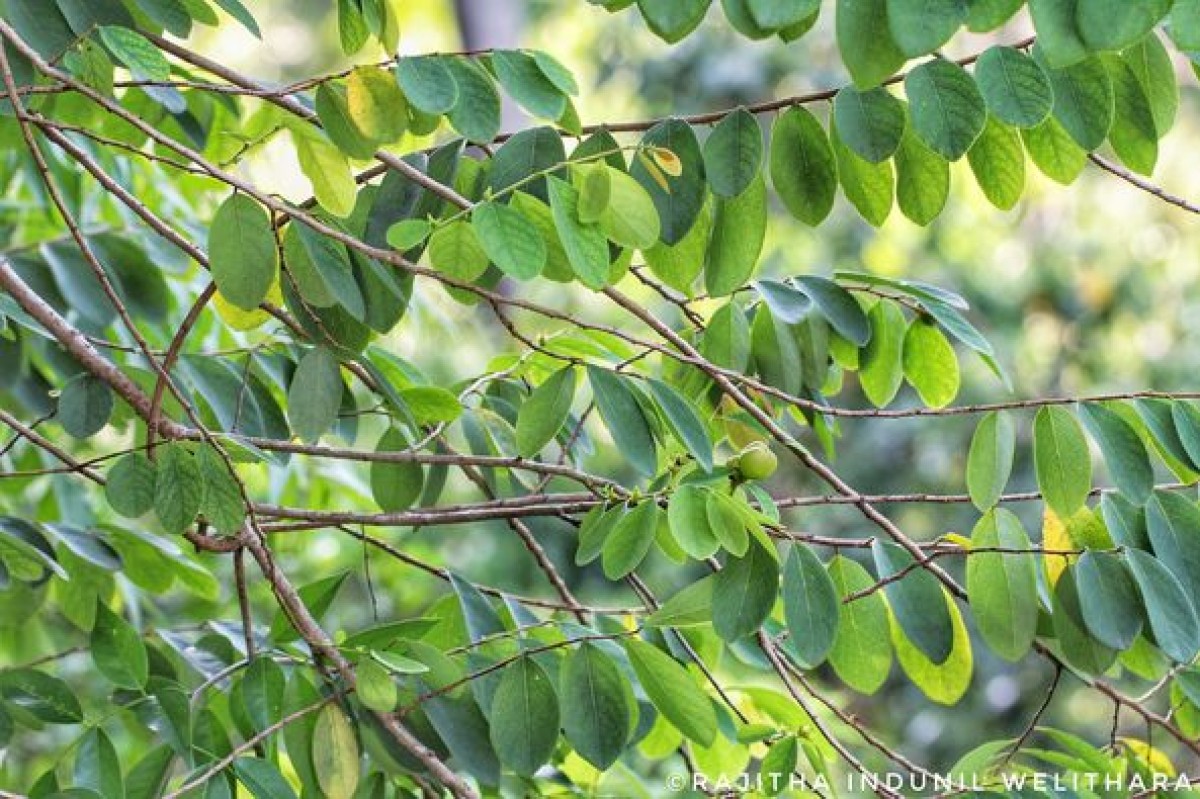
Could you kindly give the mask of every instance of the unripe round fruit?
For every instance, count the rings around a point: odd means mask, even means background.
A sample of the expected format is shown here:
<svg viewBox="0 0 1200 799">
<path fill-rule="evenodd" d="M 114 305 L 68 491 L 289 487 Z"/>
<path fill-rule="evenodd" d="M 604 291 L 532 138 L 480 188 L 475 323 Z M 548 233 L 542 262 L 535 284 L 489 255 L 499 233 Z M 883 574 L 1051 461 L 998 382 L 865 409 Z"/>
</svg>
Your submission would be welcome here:
<svg viewBox="0 0 1200 799">
<path fill-rule="evenodd" d="M 744 449 L 739 456 L 739 467 L 742 474 L 748 480 L 765 480 L 776 472 L 778 465 L 778 458 L 764 442 L 755 442 Z"/>
</svg>

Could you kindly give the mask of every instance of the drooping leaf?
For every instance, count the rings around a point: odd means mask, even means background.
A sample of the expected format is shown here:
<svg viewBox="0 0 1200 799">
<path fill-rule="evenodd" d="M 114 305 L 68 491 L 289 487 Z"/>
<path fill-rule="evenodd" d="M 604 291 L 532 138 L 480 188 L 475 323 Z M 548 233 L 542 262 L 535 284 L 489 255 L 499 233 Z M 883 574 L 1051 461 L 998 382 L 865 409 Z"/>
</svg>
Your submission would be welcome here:
<svg viewBox="0 0 1200 799">
<path fill-rule="evenodd" d="M 717 124 L 705 142 L 703 152 L 706 177 L 715 195 L 722 198 L 733 198 L 742 194 L 760 173 L 764 150 L 762 133 L 756 118 L 744 108 L 739 108 L 728 115 Z"/>
<path fill-rule="evenodd" d="M 522 775 L 529 776 L 549 760 L 558 738 L 560 713 L 558 699 L 552 682 L 542 667 L 531 657 L 521 657 L 505 668 L 493 700 L 490 731 L 492 744 L 502 763 Z"/>
<path fill-rule="evenodd" d="M 645 134 L 640 143 L 641 154 L 657 152 L 669 154 L 675 167 L 674 174 L 668 174 L 654 163 L 654 159 L 640 156 L 634 159 L 630 173 L 650 195 L 654 202 L 661 224 L 661 241 L 667 245 L 678 244 L 693 227 L 705 204 L 707 189 L 702 151 L 692 127 L 679 120 L 671 119 L 658 124 Z M 666 0 L 666 4 L 676 5 L 676 0 Z"/>
<path fill-rule="evenodd" d="M 318 711 L 313 731 L 312 750 L 313 767 L 323 795 L 329 799 L 353 799 L 360 778 L 359 748 L 354 726 L 336 703 L 329 703 Z"/>
<path fill-rule="evenodd" d="M 692 558 L 701 559 L 711 556 L 720 548 L 720 542 L 712 530 L 708 519 L 707 506 L 710 490 L 694 484 L 684 484 L 675 491 L 668 504 L 668 523 L 673 536 L 682 549 Z"/>
<path fill-rule="evenodd" d="M 885 24 L 888 18 L 888 0 L 838 0 L 836 7 L 836 38 L 840 55 L 858 89 L 871 89 L 897 71 L 906 62 L 906 57 L 891 36 L 889 25 Z"/>
<path fill-rule="evenodd" d="M 936 50 L 951 38 L 964 21 L 967 5 L 957 0 L 887 0 L 887 22 L 893 39 L 904 54 L 909 57 L 917 57 Z"/>
<path fill-rule="evenodd" d="M 717 734 L 717 717 L 711 701 L 697 685 L 687 670 L 670 656 L 652 645 L 637 639 L 628 639 L 624 643 L 626 653 L 642 687 L 655 707 L 673 726 L 690 739 L 703 746 L 711 745 Z"/>
<path fill-rule="evenodd" d="M 1142 624 L 1141 604 L 1138 593 L 1122 560 L 1109 552 L 1087 551 L 1079 559 L 1075 568 L 1077 590 L 1082 614 L 1088 632 L 1104 645 L 1117 650 L 1127 650 L 1141 630 Z"/>
<path fill-rule="evenodd" d="M 410 103 L 428 114 L 445 114 L 455 107 L 458 97 L 458 85 L 444 58 L 436 55 L 404 57 L 398 60 L 396 66 L 396 75 L 399 85 Z"/>
<path fill-rule="evenodd" d="M 751 538 L 745 554 L 736 558 L 730 558 L 716 577 L 713 588 L 713 627 L 724 640 L 732 642 L 755 632 L 770 612 L 779 591 L 779 565 L 775 552 L 770 552 L 755 538 Z"/>
<path fill-rule="evenodd" d="M 294 433 L 306 442 L 316 442 L 336 421 L 342 403 L 343 387 L 338 360 L 328 349 L 317 347 L 306 353 L 299 363 L 289 387 L 288 398 L 289 419 Z"/>
<path fill-rule="evenodd" d="M 646 500 L 620 519 L 605 540 L 602 551 L 602 564 L 605 576 L 612 580 L 617 580 L 631 573 L 644 559 L 655 541 L 659 518 L 659 512 L 656 502 Z"/>
<path fill-rule="evenodd" d="M 1053 116 L 1079 146 L 1088 151 L 1097 149 L 1107 137 L 1112 126 L 1114 117 L 1114 93 L 1112 81 L 1101 57 L 1092 56 L 1064 68 L 1046 70 L 1054 93 Z"/>
<path fill-rule="evenodd" d="M 934 662 L 906 636 L 894 616 L 889 617 L 891 635 L 902 670 L 925 695 L 939 704 L 956 705 L 969 688 L 973 673 L 973 656 L 969 636 L 960 611 L 944 589 L 940 589 L 942 594 L 941 606 L 946 608 L 951 621 L 953 636 L 952 649 L 943 662 Z"/>
<path fill-rule="evenodd" d="M 1093 403 L 1079 404 L 1079 416 L 1087 430 L 1100 447 L 1110 472 L 1122 493 L 1137 504 L 1144 504 L 1149 497 L 1154 485 L 1153 469 L 1146 449 L 1134 428 L 1117 413 L 1102 405 Z"/>
<path fill-rule="evenodd" d="M 234 194 L 222 204 L 214 218 L 209 234 L 208 252 L 212 275 L 222 296 L 235 306 L 244 310 L 253 310 L 263 301 L 277 278 L 279 258 L 277 245 L 269 216 L 259 204 L 243 194 Z"/>
<path fill-rule="evenodd" d="M 910 128 L 905 131 L 901 144 L 894 157 L 896 177 L 896 200 L 901 211 L 910 221 L 923 226 L 928 225 L 943 211 L 949 195 L 950 181 L 950 166 L 948 161 L 929 147 Z"/>
<path fill-rule="evenodd" d="M 767 218 L 767 196 L 765 184 L 761 174 L 757 174 L 744 193 L 730 199 L 718 199 L 715 205 L 714 219 L 705 268 L 705 284 L 712 296 L 725 296 L 743 287 L 756 270 L 765 238 Z"/>
<path fill-rule="evenodd" d="M 599 414 L 612 435 L 616 444 L 636 471 L 646 478 L 657 470 L 657 452 L 652 432 L 633 391 L 626 383 L 627 378 L 597 367 L 589 366 L 587 372 Z"/>
<path fill-rule="evenodd" d="M 90 642 L 92 658 L 101 674 L 118 687 L 137 690 L 145 686 L 148 675 L 148 663 L 146 649 L 137 630 L 123 618 L 110 610 L 101 602 L 97 602 L 95 619 Z"/>
<path fill-rule="evenodd" d="M 1016 662 L 1028 652 L 1036 635 L 1038 602 L 1036 568 L 1033 554 L 1026 554 L 1033 550 L 1029 538 L 1018 518 L 1006 509 L 1000 508 L 986 512 L 973 530 L 971 542 L 972 552 L 967 561 L 967 590 L 971 609 L 984 640 L 1000 657 Z"/>
<path fill-rule="evenodd" d="M 1089 2 L 1076 2 L 1075 7 L 1076 23 L 1081 37 L 1088 47 L 1094 50 L 1119 50 L 1140 40 L 1171 10 L 1172 4 L 1169 0 L 1147 0 L 1137 3 L 1127 3 L 1116 0 L 1100 0 Z"/>
<path fill-rule="evenodd" d="M 905 80 L 905 90 L 909 101 L 912 127 L 918 137 L 936 152 L 952 162 L 966 154 L 986 124 L 987 110 L 974 79 L 959 65 L 940 57 L 918 66 L 908 74 Z"/>
<path fill-rule="evenodd" d="M 489 201 L 475 207 L 471 219 L 481 244 L 488 257 L 502 271 L 519 280 L 529 280 L 540 274 L 545 265 L 547 256 L 546 247 L 536 227 L 521 214 L 510 206 Z"/>
<path fill-rule="evenodd" d="M 568 656 L 561 669 L 562 726 L 566 738 L 578 754 L 598 769 L 603 770 L 612 765 L 624 750 L 629 736 L 632 710 L 622 675 L 613 660 L 593 644 L 584 642 Z"/>
<path fill-rule="evenodd" d="M 895 194 L 895 179 L 892 164 L 886 161 L 876 164 L 860 157 L 843 142 L 837 127 L 833 126 L 831 130 L 831 140 L 836 159 L 839 180 L 846 197 L 865 220 L 875 227 L 881 226 L 890 214 Z"/>
<path fill-rule="evenodd" d="M 576 371 L 570 366 L 555 373 L 533 391 L 519 410 L 515 429 L 518 453 L 523 457 L 533 457 L 557 435 L 568 417 L 575 392 L 577 381 Z"/>
<path fill-rule="evenodd" d="M 828 654 L 837 634 L 840 610 L 837 590 L 824 566 L 811 549 L 797 542 L 792 548 L 783 571 L 782 594 L 785 619 L 789 635 L 786 647 L 805 667 L 814 668 L 822 663 Z"/>
<path fill-rule="evenodd" d="M 158 453 L 157 470 L 155 482 L 154 509 L 159 520 L 165 530 L 172 534 L 183 533 L 196 517 L 203 499 L 203 478 L 192 454 L 182 443 L 171 443 L 161 448 Z"/>
<path fill-rule="evenodd" d="M 233 763 L 233 769 L 239 781 L 255 799 L 296 799 L 296 793 L 276 767 L 269 761 L 255 757 L 239 757 Z"/>
<path fill-rule="evenodd" d="M 0 671 L 0 697 L 41 721 L 52 724 L 73 724 L 81 722 L 85 718 L 79 701 L 66 682 L 42 671 L 32 668 L 14 668 Z"/>
<path fill-rule="evenodd" d="M 827 135 L 814 115 L 802 106 L 795 106 L 778 117 L 771 130 L 769 166 L 772 186 L 792 216 L 814 227 L 825 219 L 832 208 L 837 188 L 837 163 Z"/>
<path fill-rule="evenodd" d="M 1125 555 L 1130 571 L 1141 593 L 1150 627 L 1157 643 L 1164 653 L 1179 663 L 1190 663 L 1200 649 L 1200 622 L 1197 618 L 1194 602 L 1189 599 L 1181 583 L 1160 561 L 1140 550 L 1128 550 Z"/>
<path fill-rule="evenodd" d="M 653 613 L 646 617 L 645 625 L 649 627 L 664 627 L 679 628 L 712 623 L 713 613 L 714 586 L 716 579 L 716 574 L 704 577 L 681 590 L 672 596 Z"/>
<path fill-rule="evenodd" d="M 885 88 L 876 88 L 865 91 L 859 91 L 852 87 L 846 87 L 838 92 L 834 100 L 834 117 L 837 130 L 841 140 L 858 156 L 872 163 L 879 163 L 890 157 L 898 148 L 907 123 L 904 105 Z"/>
<path fill-rule="evenodd" d="M 407 509 L 420 498 L 424 485 L 425 478 L 424 471 L 420 464 L 412 461 L 378 461 L 371 464 L 370 475 L 372 495 L 381 509 L 387 512 L 399 512 Z M 400 429 L 392 427 L 380 438 L 376 448 L 376 453 L 403 452 L 409 448 L 408 440 Z"/>
<path fill-rule="evenodd" d="M 884 589 L 893 614 L 907 638 L 928 658 L 937 665 L 945 662 L 952 650 L 954 642 L 954 629 L 948 607 L 942 599 L 942 587 L 932 573 L 921 567 L 915 567 L 912 555 L 898 545 L 876 540 L 872 548 L 877 571 L 881 580 L 893 579 Z"/>
<path fill-rule="evenodd" d="M 501 104 L 499 94 L 490 76 L 479 66 L 471 60 L 463 57 L 455 57 L 445 61 L 457 88 L 455 101 L 447 116 L 453 128 L 470 141 L 476 143 L 490 142 L 498 134 L 501 123 Z"/>
<path fill-rule="evenodd" d="M 869 309 L 868 316 L 871 326 L 871 336 L 863 353 L 859 376 L 863 391 L 871 402 L 878 407 L 883 407 L 890 403 L 899 389 L 904 376 L 903 367 L 904 340 L 907 328 L 903 313 L 896 304 L 882 299 Z"/>
<path fill-rule="evenodd" d="M 993 205 L 1002 210 L 1008 210 L 1014 207 L 1020 199 L 1025 185 L 1025 156 L 1020 136 L 1015 130 L 994 118 L 989 117 L 988 123 L 967 154 L 969 164 L 978 184 L 986 197 Z"/>
<path fill-rule="evenodd" d="M 1146 504 L 1146 520 L 1149 537 L 1155 556 L 1180 580 L 1193 604 L 1200 604 L 1200 509 L 1189 499 L 1167 491 L 1155 491 Z"/>
<path fill-rule="evenodd" d="M 1071 137 L 1056 118 L 1048 117 L 1045 121 L 1032 128 L 1021 131 L 1022 139 L 1033 161 L 1045 175 L 1064 185 L 1072 183 L 1087 163 L 1087 154 Z"/>
<path fill-rule="evenodd" d="M 144 454 L 135 452 L 121 457 L 109 471 L 105 488 L 106 497 L 111 507 L 120 515 L 130 518 L 138 518 L 154 508 L 156 472 L 155 466 Z"/>
<path fill-rule="evenodd" d="M 669 43 L 678 42 L 694 30 L 704 17 L 712 0 L 637 0 L 638 7 L 647 24 L 654 33 Z"/>
<path fill-rule="evenodd" d="M 828 565 L 828 571 L 841 599 L 837 632 L 828 659 L 838 677 L 854 690 L 867 695 L 874 694 L 886 680 L 890 671 L 893 658 L 887 607 L 881 594 L 875 591 L 848 603 L 846 598 L 872 586 L 875 582 L 869 573 L 858 563 L 839 555 L 834 557 Z"/>
<path fill-rule="evenodd" d="M 72 379 L 63 386 L 57 409 L 57 418 L 67 433 L 78 439 L 90 438 L 101 430 L 107 425 L 115 406 L 115 398 L 112 390 L 106 382 L 90 374 L 82 374 Z"/>
<path fill-rule="evenodd" d="M 1091 488 L 1092 471 L 1089 451 L 1081 429 L 1073 414 L 1060 406 L 1046 406 L 1037 413 L 1034 424 L 1034 453 L 1037 481 L 1047 505 L 1063 518 L 1068 518 L 1083 505 Z"/>
<path fill-rule="evenodd" d="M 1050 81 L 1044 70 L 1034 59 L 1011 47 L 995 46 L 981 54 L 974 67 L 974 77 L 989 112 L 1000 121 L 1021 128 L 1033 127 L 1044 121 L 1053 109 L 1054 96 Z"/>
<path fill-rule="evenodd" d="M 523 51 L 507 50 L 495 50 L 492 54 L 492 63 L 501 84 L 507 93 L 534 116 L 549 120 L 559 120 L 566 108 L 567 98 L 542 70 L 532 55 Z"/>
<path fill-rule="evenodd" d="M 1009 415 L 1003 411 L 993 411 L 983 417 L 976 428 L 970 447 L 966 471 L 966 480 L 971 500 L 982 513 L 997 505 L 1011 474 L 1015 449 L 1015 427 Z"/>
</svg>

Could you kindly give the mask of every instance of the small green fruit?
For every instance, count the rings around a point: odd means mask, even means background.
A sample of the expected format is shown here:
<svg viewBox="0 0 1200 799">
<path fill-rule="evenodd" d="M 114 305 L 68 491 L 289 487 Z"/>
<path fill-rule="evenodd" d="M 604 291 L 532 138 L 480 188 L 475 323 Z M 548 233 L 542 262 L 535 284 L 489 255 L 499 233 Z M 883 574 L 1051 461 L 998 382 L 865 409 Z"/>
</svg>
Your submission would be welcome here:
<svg viewBox="0 0 1200 799">
<path fill-rule="evenodd" d="M 742 474 L 747 480 L 765 480 L 776 472 L 778 465 L 778 458 L 764 442 L 755 442 L 744 449 L 739 456 L 739 467 Z"/>
</svg>

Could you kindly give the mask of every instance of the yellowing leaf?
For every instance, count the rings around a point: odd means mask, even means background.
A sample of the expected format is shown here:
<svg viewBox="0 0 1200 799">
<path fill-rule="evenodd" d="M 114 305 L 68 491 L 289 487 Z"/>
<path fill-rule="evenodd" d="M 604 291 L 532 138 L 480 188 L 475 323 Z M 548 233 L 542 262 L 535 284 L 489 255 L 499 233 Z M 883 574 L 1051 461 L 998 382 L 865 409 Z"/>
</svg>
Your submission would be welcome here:
<svg viewBox="0 0 1200 799">
<path fill-rule="evenodd" d="M 353 796 L 359 780 L 359 752 L 354 728 L 340 708 L 334 702 L 324 706 L 318 715 L 313 729 L 312 752 L 313 766 L 323 794 L 328 799 L 349 799 Z"/>
<path fill-rule="evenodd" d="M 213 303 L 219 317 L 231 328 L 238 331 L 246 331 L 254 329 L 266 323 L 272 318 L 269 313 L 262 309 L 258 308 L 248 311 L 233 305 L 218 292 L 213 295 Z M 280 284 L 277 278 L 270 288 L 264 301 L 267 304 L 278 307 L 283 305 L 283 299 Z"/>
<path fill-rule="evenodd" d="M 660 147 L 653 147 L 649 149 L 650 155 L 657 166 L 667 175 L 673 177 L 680 177 L 683 173 L 683 167 L 682 162 L 674 152 L 666 148 Z"/>
<path fill-rule="evenodd" d="M 969 688 L 973 672 L 973 657 L 969 635 L 959 609 L 942 588 L 951 619 L 953 630 L 953 641 L 950 655 L 943 663 L 935 664 L 913 644 L 909 641 L 892 613 L 888 613 L 890 636 L 903 671 L 924 694 L 933 701 L 945 705 L 955 705 Z"/>
</svg>

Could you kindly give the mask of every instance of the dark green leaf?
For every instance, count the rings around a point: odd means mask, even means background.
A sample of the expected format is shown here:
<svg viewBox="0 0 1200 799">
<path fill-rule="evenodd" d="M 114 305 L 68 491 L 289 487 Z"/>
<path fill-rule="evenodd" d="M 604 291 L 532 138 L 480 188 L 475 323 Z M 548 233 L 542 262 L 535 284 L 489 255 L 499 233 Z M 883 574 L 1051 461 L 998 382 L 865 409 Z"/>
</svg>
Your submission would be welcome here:
<svg viewBox="0 0 1200 799">
<path fill-rule="evenodd" d="M 713 130 L 704 144 L 703 155 L 706 176 L 714 194 L 723 198 L 732 198 L 742 194 L 760 173 L 763 156 L 763 138 L 757 119 L 744 108 L 739 108 L 722 119 Z"/>
<path fill-rule="evenodd" d="M 637 0 L 638 8 L 651 30 L 657 35 L 669 43 L 680 41 L 695 29 L 703 19 L 712 0 Z"/>
<path fill-rule="evenodd" d="M 567 367 L 555 373 L 533 391 L 519 410 L 515 430 L 518 453 L 523 457 L 532 457 L 542 450 L 558 434 L 568 417 L 576 389 L 577 379 L 575 368 Z"/>
<path fill-rule="evenodd" d="M 1144 0 L 1134 3 L 1117 0 L 1085 0 L 1075 4 L 1076 23 L 1082 39 L 1091 50 L 1117 50 L 1133 44 L 1144 37 L 1171 9 L 1173 0 Z"/>
<path fill-rule="evenodd" d="M 543 669 L 531 657 L 522 657 L 505 668 L 491 707 L 491 742 L 502 763 L 521 775 L 530 776 L 549 760 L 558 738 L 560 715 L 558 701 L 553 684 Z"/>
<path fill-rule="evenodd" d="M 84 717 L 80 703 L 68 685 L 63 680 L 32 668 L 16 668 L 0 671 L 0 697 L 43 722 L 55 724 L 74 724 L 82 721 Z"/>
<path fill-rule="evenodd" d="M 1111 474 L 1121 492 L 1137 504 L 1144 504 L 1149 497 L 1154 485 L 1154 476 L 1148 453 L 1134 428 L 1118 414 L 1102 405 L 1089 403 L 1079 405 L 1080 418 L 1091 435 L 1100 447 Z"/>
<path fill-rule="evenodd" d="M 893 578 L 904 572 L 903 576 L 889 583 L 884 589 L 890 606 L 906 637 L 931 660 L 936 664 L 945 662 L 952 651 L 954 635 L 952 621 L 942 597 L 942 589 L 936 577 L 924 568 L 914 566 L 915 561 L 911 555 L 898 545 L 876 540 L 872 548 L 877 571 L 881 580 Z"/>
<path fill-rule="evenodd" d="M 631 706 L 625 680 L 612 660 L 597 647 L 585 642 L 568 656 L 561 669 L 562 725 L 567 740 L 579 755 L 598 769 L 604 770 L 613 764 L 624 750 L 630 732 Z"/>
<path fill-rule="evenodd" d="M 837 188 L 837 163 L 827 135 L 816 117 L 804 107 L 796 106 L 779 116 L 773 126 L 771 134 L 769 166 L 772 184 L 784 205 L 793 216 L 807 224 L 815 226 L 825 219 L 832 208 Z"/>
<path fill-rule="evenodd" d="M 685 668 L 668 655 L 650 644 L 637 639 L 628 639 L 624 645 L 639 682 L 656 709 L 685 736 L 703 746 L 710 746 L 717 736 L 717 718 L 712 703 Z"/>
<path fill-rule="evenodd" d="M 782 593 L 785 619 L 789 633 L 787 648 L 805 668 L 815 668 L 824 661 L 836 638 L 839 619 L 839 599 L 837 590 L 823 564 L 808 546 L 798 542 L 793 544 L 783 572 Z"/>
<path fill-rule="evenodd" d="M 644 478 L 653 475 L 657 469 L 657 453 L 653 435 L 633 390 L 627 383 L 627 378 L 590 365 L 587 369 L 588 377 L 599 413 L 615 442 L 631 466 Z"/>
<path fill-rule="evenodd" d="M 602 563 L 605 576 L 613 581 L 624 577 L 636 569 L 644 559 L 655 541 L 659 520 L 659 510 L 655 501 L 645 501 L 620 519 L 605 540 L 602 551 Z"/>
<path fill-rule="evenodd" d="M 705 284 L 711 296 L 724 296 L 730 294 L 745 286 L 756 270 L 766 234 L 767 218 L 767 195 L 765 182 L 761 174 L 757 174 L 744 193 L 730 199 L 716 199 L 713 227 L 705 267 Z"/>
<path fill-rule="evenodd" d="M 242 310 L 253 310 L 266 298 L 269 290 L 276 279 L 278 267 L 278 249 L 270 218 L 259 204 L 245 195 L 238 193 L 228 198 L 220 207 L 213 220 L 208 239 L 208 251 L 212 277 L 223 297 Z"/>
<path fill-rule="evenodd" d="M 986 125 L 987 111 L 974 79 L 960 65 L 938 57 L 910 71 L 905 80 L 905 90 L 909 101 L 913 131 L 933 150 L 952 162 L 964 156 Z"/>
<path fill-rule="evenodd" d="M 1022 128 L 1036 126 L 1046 119 L 1053 107 L 1054 97 L 1049 78 L 1035 60 L 1014 48 L 997 46 L 986 50 L 976 62 L 974 76 L 989 112 L 1001 121 Z"/>
<path fill-rule="evenodd" d="M 412 461 L 398 461 L 379 461 L 372 463 L 370 477 L 373 497 L 382 510 L 389 512 L 398 512 L 406 510 L 420 497 L 424 483 L 424 472 L 420 464 Z M 409 444 L 402 431 L 397 428 L 391 428 L 381 438 L 376 448 L 376 453 L 401 452 L 409 450 Z"/>
<path fill-rule="evenodd" d="M 1102 59 L 1096 56 L 1090 57 L 1064 68 L 1047 70 L 1054 93 L 1053 115 L 1075 142 L 1088 151 L 1097 149 L 1106 139 L 1113 124 L 1114 112 L 1114 91 L 1112 81 Z"/>
<path fill-rule="evenodd" d="M 1149 537 L 1155 555 L 1180 581 L 1193 605 L 1200 601 L 1200 511 L 1194 503 L 1186 498 L 1166 491 L 1156 491 L 1146 504 L 1146 518 Z"/>
<path fill-rule="evenodd" d="M 917 57 L 936 50 L 948 41 L 963 23 L 968 4 L 959 0 L 887 0 L 887 19 L 892 37 L 902 52 L 909 57 Z"/>
<path fill-rule="evenodd" d="M 533 115 L 549 120 L 558 120 L 566 108 L 566 97 L 545 74 L 531 55 L 520 51 L 506 50 L 497 50 L 492 53 L 492 63 L 502 86 L 508 94 Z"/>
<path fill-rule="evenodd" d="M 233 769 L 238 779 L 249 791 L 255 799 L 296 799 L 296 795 L 286 780 L 274 765 L 266 760 L 250 757 L 240 757 L 233 762 Z"/>
<path fill-rule="evenodd" d="M 1141 592 L 1151 630 L 1160 649 L 1171 658 L 1180 663 L 1190 663 L 1200 649 L 1200 625 L 1194 607 L 1194 602 L 1189 600 L 1182 585 L 1164 565 L 1149 554 L 1139 550 L 1129 550 L 1125 555 L 1131 573 Z"/>
<path fill-rule="evenodd" d="M 752 634 L 758 629 L 769 614 L 779 593 L 779 565 L 775 553 L 767 550 L 757 539 L 752 536 L 744 556 L 730 558 L 716 577 L 713 589 L 713 628 L 722 639 L 731 642 Z"/>
<path fill-rule="evenodd" d="M 115 399 L 112 391 L 106 382 L 89 374 L 82 374 L 72 379 L 63 387 L 58 406 L 57 417 L 68 434 L 79 439 L 86 439 L 96 434 L 107 425 L 115 406 Z"/>
<path fill-rule="evenodd" d="M 692 128 L 681 120 L 671 119 L 660 123 L 647 132 L 640 142 L 641 148 L 661 148 L 674 156 L 680 166 L 678 176 L 652 172 L 646 160 L 649 156 L 634 158 L 630 173 L 650 195 L 654 202 L 661 224 L 661 238 L 664 243 L 670 245 L 679 243 L 693 227 L 704 206 L 707 189 L 702 151 Z M 677 5 L 679 0 L 665 0 L 664 5 Z"/>
<path fill-rule="evenodd" d="M 154 509 L 164 529 L 170 534 L 179 534 L 188 528 L 198 513 L 203 499 L 203 479 L 193 454 L 181 443 L 171 443 L 158 450 L 157 474 L 155 481 Z"/>
<path fill-rule="evenodd" d="M 466 57 L 449 58 L 445 63 L 453 78 L 457 88 L 456 102 L 448 114 L 448 119 L 455 130 L 473 143 L 488 143 L 498 134 L 501 123 L 501 104 L 499 95 L 491 78 L 482 68 Z"/>
<path fill-rule="evenodd" d="M 903 104 L 884 88 L 876 88 L 865 91 L 859 91 L 852 87 L 845 87 L 838 92 L 834 100 L 834 117 L 837 130 L 841 140 L 858 156 L 872 163 L 879 163 L 889 158 L 898 148 L 906 126 L 906 116 Z"/>
<path fill-rule="evenodd" d="M 397 80 L 409 101 L 422 111 L 432 114 L 443 114 L 452 110 L 456 105 L 459 90 L 454 75 L 448 67 L 445 57 L 433 55 L 400 58 L 397 62 L 396 71 Z"/>
</svg>

